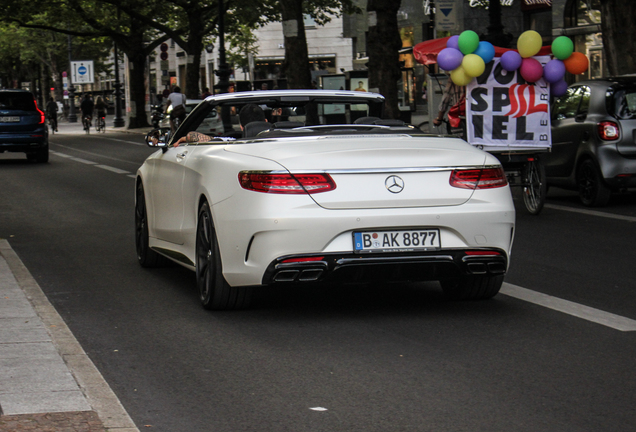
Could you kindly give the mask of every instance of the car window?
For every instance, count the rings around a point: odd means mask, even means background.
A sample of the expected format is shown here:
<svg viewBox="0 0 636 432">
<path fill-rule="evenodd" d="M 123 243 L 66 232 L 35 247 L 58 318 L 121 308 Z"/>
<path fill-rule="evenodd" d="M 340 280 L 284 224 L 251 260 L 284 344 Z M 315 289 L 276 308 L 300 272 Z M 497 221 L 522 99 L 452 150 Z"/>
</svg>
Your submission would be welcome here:
<svg viewBox="0 0 636 432">
<path fill-rule="evenodd" d="M 10 92 L 0 92 L 0 109 L 11 110 L 36 111 L 36 109 L 33 97 L 30 93 Z"/>
<path fill-rule="evenodd" d="M 581 86 L 578 91 L 581 97 L 580 103 L 578 111 L 578 114 L 587 114 L 589 110 L 591 91 L 590 87 L 586 86 Z"/>
<path fill-rule="evenodd" d="M 582 97 L 581 87 L 572 87 L 567 90 L 566 94 L 557 99 L 554 106 L 552 118 L 554 120 L 561 120 L 576 117 Z M 589 95 L 588 97 L 588 104 L 589 102 Z"/>
<path fill-rule="evenodd" d="M 622 89 L 615 94 L 614 97 L 615 104 L 614 108 L 615 115 L 620 119 L 636 119 L 636 88 L 625 88 L 627 89 Z"/>
</svg>

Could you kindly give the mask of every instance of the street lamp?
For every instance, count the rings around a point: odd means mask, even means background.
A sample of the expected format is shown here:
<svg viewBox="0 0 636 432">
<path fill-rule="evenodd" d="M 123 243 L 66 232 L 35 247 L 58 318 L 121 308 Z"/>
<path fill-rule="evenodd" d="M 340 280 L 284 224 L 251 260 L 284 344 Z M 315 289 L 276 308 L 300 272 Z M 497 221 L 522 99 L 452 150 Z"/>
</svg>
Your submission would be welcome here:
<svg viewBox="0 0 636 432">
<path fill-rule="evenodd" d="M 219 69 L 214 72 L 219 78 L 219 83 L 215 86 L 219 91 L 219 93 L 227 93 L 229 86 L 229 77 L 231 73 L 229 66 L 226 61 L 226 52 L 224 42 L 224 18 L 225 12 L 223 2 L 223 0 L 218 0 L 219 10 L 219 19 L 218 23 L 219 29 Z"/>
<path fill-rule="evenodd" d="M 71 35 L 68 35 L 68 48 L 69 70 L 68 79 L 70 84 L 68 89 L 69 95 L 69 112 L 68 119 L 69 123 L 73 123 L 77 122 L 77 116 L 75 112 L 74 96 L 75 89 L 73 85 L 72 79 L 73 75 L 72 70 L 72 50 Z"/>
</svg>

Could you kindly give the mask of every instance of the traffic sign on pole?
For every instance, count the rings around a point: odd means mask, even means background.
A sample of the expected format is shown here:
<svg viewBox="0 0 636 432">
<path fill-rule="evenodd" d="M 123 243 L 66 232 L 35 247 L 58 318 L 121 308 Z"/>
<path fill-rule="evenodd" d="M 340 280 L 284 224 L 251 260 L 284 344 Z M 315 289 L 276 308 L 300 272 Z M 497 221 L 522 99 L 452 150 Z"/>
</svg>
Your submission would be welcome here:
<svg viewBox="0 0 636 432">
<path fill-rule="evenodd" d="M 94 65 L 92 60 L 86 60 L 82 61 L 71 61 L 71 84 L 90 84 L 94 83 Z"/>
</svg>

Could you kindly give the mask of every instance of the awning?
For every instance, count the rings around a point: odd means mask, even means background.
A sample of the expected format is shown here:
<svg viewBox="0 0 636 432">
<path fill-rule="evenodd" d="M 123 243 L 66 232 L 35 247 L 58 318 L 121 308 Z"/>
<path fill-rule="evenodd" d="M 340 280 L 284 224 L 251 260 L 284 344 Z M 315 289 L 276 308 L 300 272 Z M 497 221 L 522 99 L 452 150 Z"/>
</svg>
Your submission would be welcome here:
<svg viewBox="0 0 636 432">
<path fill-rule="evenodd" d="M 413 48 L 413 53 L 416 60 L 420 63 L 425 65 L 429 65 L 437 63 L 437 55 L 445 48 L 450 37 L 441 38 L 425 41 L 418 44 Z M 500 57 L 505 51 L 516 51 L 518 50 L 499 47 L 495 47 L 495 56 Z M 551 46 L 543 46 L 537 55 L 547 55 L 551 54 Z"/>
</svg>

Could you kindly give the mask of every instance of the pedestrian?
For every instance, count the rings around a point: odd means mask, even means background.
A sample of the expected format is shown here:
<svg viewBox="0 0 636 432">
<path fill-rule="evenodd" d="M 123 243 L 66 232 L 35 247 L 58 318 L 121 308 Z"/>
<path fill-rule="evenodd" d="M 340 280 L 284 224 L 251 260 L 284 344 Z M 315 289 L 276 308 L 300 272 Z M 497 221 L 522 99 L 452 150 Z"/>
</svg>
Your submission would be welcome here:
<svg viewBox="0 0 636 432">
<path fill-rule="evenodd" d="M 463 101 L 465 104 L 465 93 L 466 89 L 465 86 L 460 86 L 452 82 L 450 76 L 446 85 L 442 99 L 440 103 L 438 115 L 432 121 L 433 125 L 438 126 L 442 123 L 446 114 L 452 107 L 457 106 L 461 109 L 459 106 Z"/>
<path fill-rule="evenodd" d="M 49 119 L 49 123 L 52 129 L 56 132 L 58 132 L 57 122 L 58 118 L 57 117 L 57 113 L 58 107 L 56 102 L 51 98 L 50 97 L 46 105 L 46 112 L 47 116 Z"/>
<path fill-rule="evenodd" d="M 172 109 L 170 113 L 170 122 L 171 130 L 173 133 L 178 125 L 185 119 L 186 115 L 186 111 L 185 107 L 186 101 L 186 96 L 182 94 L 179 86 L 175 86 L 172 93 L 171 92 L 167 98 L 166 113 L 167 114 L 171 105 Z M 177 124 L 175 124 L 175 120 L 178 120 Z"/>
<path fill-rule="evenodd" d="M 201 100 L 202 99 L 208 98 L 207 97 L 212 95 L 212 94 L 209 89 L 209 88 L 205 87 L 203 92 L 201 96 Z"/>
</svg>

